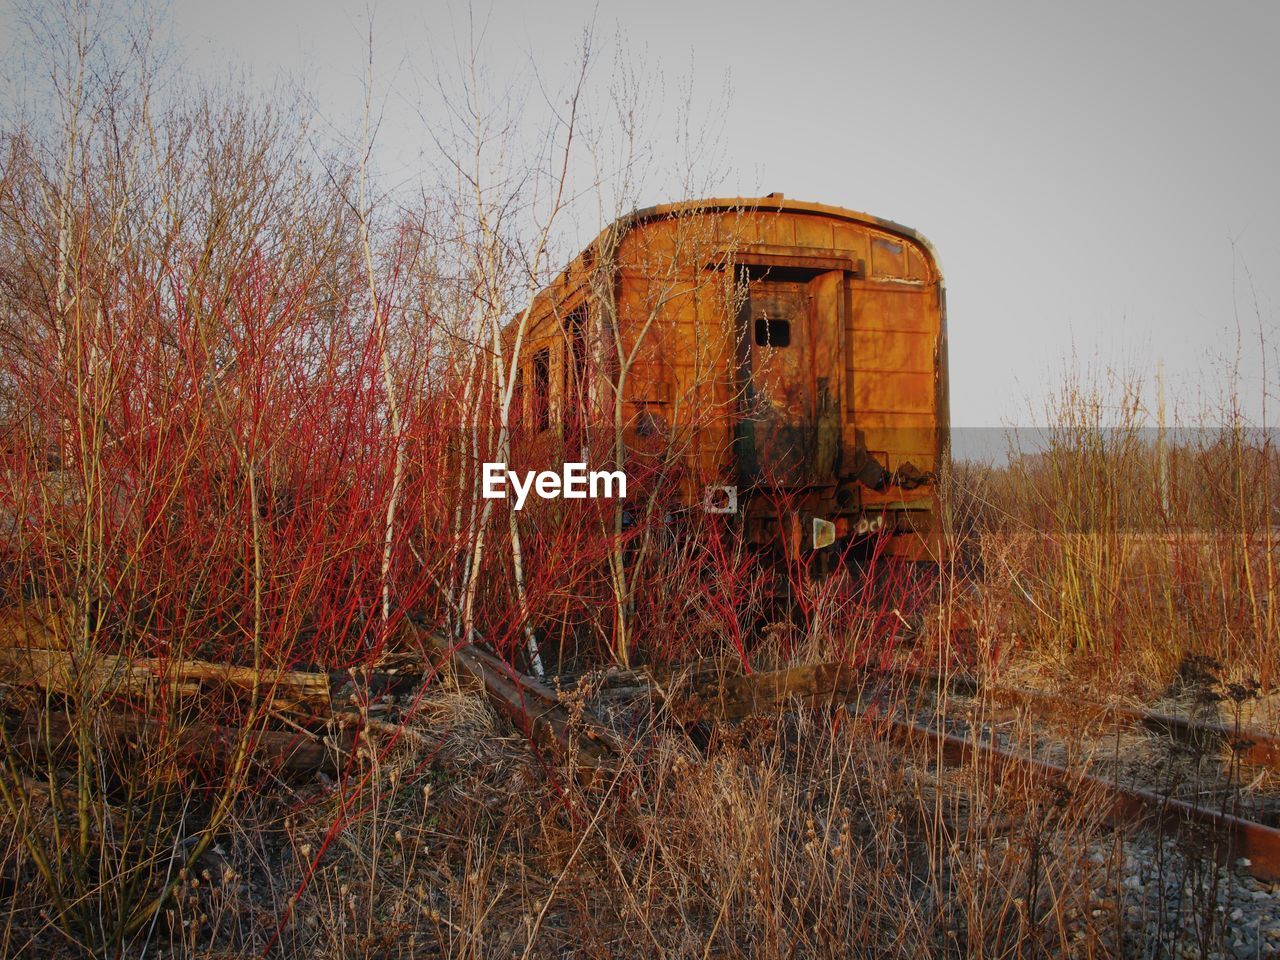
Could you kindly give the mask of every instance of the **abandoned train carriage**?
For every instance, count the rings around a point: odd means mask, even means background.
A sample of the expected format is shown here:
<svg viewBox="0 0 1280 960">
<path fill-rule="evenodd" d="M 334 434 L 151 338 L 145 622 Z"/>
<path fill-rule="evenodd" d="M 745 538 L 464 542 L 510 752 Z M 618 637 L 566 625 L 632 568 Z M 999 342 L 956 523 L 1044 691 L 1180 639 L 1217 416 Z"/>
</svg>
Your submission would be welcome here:
<svg viewBox="0 0 1280 960">
<path fill-rule="evenodd" d="M 875 538 L 888 553 L 919 561 L 940 557 L 942 520 L 935 480 L 948 446 L 945 310 L 942 279 L 931 249 L 919 235 L 894 223 L 836 207 L 792 201 L 773 194 L 759 199 L 714 199 L 653 207 L 633 213 L 610 226 L 535 299 L 520 339 L 517 414 L 527 434 L 557 443 L 565 459 L 616 465 L 620 452 L 629 473 L 657 459 L 680 465 L 679 498 L 684 509 L 738 515 L 751 542 L 810 550 Z"/>
</svg>

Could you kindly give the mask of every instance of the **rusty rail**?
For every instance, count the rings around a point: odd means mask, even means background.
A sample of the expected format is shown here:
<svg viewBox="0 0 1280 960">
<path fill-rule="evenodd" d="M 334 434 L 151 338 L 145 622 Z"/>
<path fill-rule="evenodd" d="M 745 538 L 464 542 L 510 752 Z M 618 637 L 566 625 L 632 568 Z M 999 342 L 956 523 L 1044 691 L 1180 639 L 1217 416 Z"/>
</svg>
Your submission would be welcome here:
<svg viewBox="0 0 1280 960">
<path fill-rule="evenodd" d="M 1087 793 L 1105 804 L 1104 817 L 1112 823 L 1156 823 L 1161 830 L 1191 825 L 1213 832 L 1221 859 L 1246 857 L 1250 874 L 1272 882 L 1280 882 L 1280 830 L 1228 813 L 1066 768 L 1033 757 L 974 742 L 912 722 L 888 718 L 882 727 L 891 740 L 923 748 L 948 765 L 969 762 L 992 773 L 1013 774 Z M 924 671 L 893 669 L 885 671 L 860 670 L 829 664 L 819 664 L 749 675 L 727 675 L 724 669 L 697 668 L 663 678 L 673 713 L 685 719 L 739 719 L 750 714 L 791 709 L 797 702 L 815 706 L 840 704 L 862 693 L 874 693 L 886 680 L 912 684 L 957 685 L 975 692 L 980 686 L 970 677 L 947 678 Z M 1168 724 L 1166 728 L 1188 736 L 1221 736 L 1233 729 L 1129 709 L 1084 703 L 1083 708 L 1154 726 Z M 1043 709 L 1057 703 L 1079 711 L 1082 704 L 1052 695 L 1010 688 L 1030 704 Z M 1271 757 L 1275 754 L 1258 752 L 1256 756 Z"/>
<path fill-rule="evenodd" d="M 1126 787 L 1105 779 L 996 747 L 974 743 L 966 739 L 907 721 L 889 720 L 888 727 L 891 739 L 933 751 L 935 756 L 948 765 L 971 763 L 996 775 L 1018 775 L 1040 782 L 1057 784 L 1105 803 L 1104 817 L 1112 823 L 1144 824 L 1154 820 L 1161 830 L 1197 826 L 1210 831 L 1219 842 L 1218 858 L 1224 861 L 1246 857 L 1248 872 L 1261 879 L 1280 883 L 1280 830 L 1232 814 L 1169 797 L 1137 787 Z"/>
</svg>

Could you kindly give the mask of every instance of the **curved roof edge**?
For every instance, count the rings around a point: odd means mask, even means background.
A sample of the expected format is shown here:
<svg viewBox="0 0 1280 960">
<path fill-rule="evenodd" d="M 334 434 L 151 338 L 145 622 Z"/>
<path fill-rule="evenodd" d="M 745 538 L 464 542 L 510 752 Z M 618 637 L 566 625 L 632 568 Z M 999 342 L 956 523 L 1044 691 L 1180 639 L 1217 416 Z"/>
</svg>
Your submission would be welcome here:
<svg viewBox="0 0 1280 960">
<path fill-rule="evenodd" d="M 891 220 L 837 206 L 791 199 L 779 196 L 743 197 L 709 198 L 662 204 L 637 209 L 619 218 L 614 225 L 628 229 L 643 222 L 685 212 L 704 211 L 757 210 L 783 212 L 813 213 L 877 227 L 915 241 L 925 249 L 940 277 L 943 273 L 937 251 L 929 240 L 916 230 Z"/>
</svg>

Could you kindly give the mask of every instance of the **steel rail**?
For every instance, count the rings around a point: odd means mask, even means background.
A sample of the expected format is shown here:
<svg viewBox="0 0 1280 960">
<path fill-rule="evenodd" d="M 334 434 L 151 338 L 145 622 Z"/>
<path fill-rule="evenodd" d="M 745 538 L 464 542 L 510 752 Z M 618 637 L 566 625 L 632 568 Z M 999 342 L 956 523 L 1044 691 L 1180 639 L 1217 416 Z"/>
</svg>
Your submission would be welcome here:
<svg viewBox="0 0 1280 960">
<path fill-rule="evenodd" d="M 1161 832 L 1194 828 L 1213 842 L 1216 859 L 1225 862 L 1238 861 L 1251 875 L 1269 882 L 1280 882 L 1280 829 L 1221 810 L 1184 801 L 994 746 L 983 744 L 911 721 L 882 716 L 868 724 L 893 742 L 920 750 L 926 756 L 951 767 L 966 764 L 989 775 L 1060 787 L 1102 813 L 1102 818 L 1114 824 L 1155 825 Z M 764 673 L 737 676 L 705 665 L 683 684 L 665 676 L 666 684 L 651 680 L 650 690 L 673 708 L 673 715 L 687 720 L 718 719 L 736 720 L 753 713 L 787 712 L 798 702 L 836 707 L 847 704 L 851 695 L 875 693 L 866 683 L 873 671 L 860 671 L 832 663 Z M 472 644 L 449 645 L 442 637 L 428 634 L 424 639 L 442 653 L 446 653 L 456 667 L 482 683 L 489 696 L 529 736 L 558 745 L 565 753 L 576 741 L 580 758 L 593 772 L 616 761 L 628 746 L 586 710 L 575 720 L 564 707 L 557 692 L 539 680 L 523 675 L 486 649 Z M 952 678 L 896 669 L 878 671 L 881 678 L 901 677 L 911 682 L 939 682 L 949 686 Z M 1041 707 L 1066 702 L 1057 696 L 1017 690 L 1023 701 Z M 1120 708 L 1111 715 L 1145 722 L 1166 717 Z M 1219 735 L 1213 726 L 1186 721 L 1172 729 Z"/>
<path fill-rule="evenodd" d="M 1270 882 L 1280 882 L 1280 830 L 1230 812 L 1188 802 L 1139 787 L 1131 787 L 1079 770 L 1073 770 L 1024 754 L 980 743 L 881 713 L 868 724 L 898 743 L 915 745 L 948 765 L 971 762 L 978 769 L 1056 784 L 1078 794 L 1084 793 L 1101 805 L 1104 819 L 1120 823 L 1155 823 L 1163 832 L 1174 827 L 1194 826 L 1214 838 L 1219 859 L 1243 859 L 1247 872 Z M 899 667 L 861 670 L 833 664 L 820 664 L 747 675 L 707 668 L 687 670 L 683 684 L 667 678 L 670 690 L 663 694 L 676 716 L 687 721 L 710 719 L 737 720 L 752 714 L 785 713 L 799 704 L 833 708 L 883 696 L 886 684 L 930 684 L 976 692 L 990 690 L 997 696 L 999 689 L 962 675 L 951 677 Z M 1109 715 L 1166 728 L 1190 736 L 1221 736 L 1229 731 L 1237 743 L 1236 730 L 1188 721 L 1170 724 L 1165 716 L 1119 707 Z M 1082 707 L 1108 716 L 1108 707 L 1030 691 L 1017 691 L 1025 703 L 1044 709 L 1068 705 L 1076 712 Z M 1003 688 L 1006 695 L 1017 688 Z"/>
<path fill-rule="evenodd" d="M 1153 821 L 1163 831 L 1197 826 L 1214 839 L 1219 861 L 1228 862 L 1239 859 L 1251 875 L 1270 882 L 1280 882 L 1280 830 L 1230 813 L 1172 798 L 1138 787 L 1129 787 L 1080 771 L 1074 771 L 1033 757 L 982 744 L 909 721 L 885 720 L 889 739 L 923 748 L 948 766 L 973 763 L 976 768 L 1000 776 L 1018 776 L 1063 787 L 1075 795 L 1082 795 L 1103 804 L 1103 817 L 1113 823 L 1144 824 Z"/>
</svg>

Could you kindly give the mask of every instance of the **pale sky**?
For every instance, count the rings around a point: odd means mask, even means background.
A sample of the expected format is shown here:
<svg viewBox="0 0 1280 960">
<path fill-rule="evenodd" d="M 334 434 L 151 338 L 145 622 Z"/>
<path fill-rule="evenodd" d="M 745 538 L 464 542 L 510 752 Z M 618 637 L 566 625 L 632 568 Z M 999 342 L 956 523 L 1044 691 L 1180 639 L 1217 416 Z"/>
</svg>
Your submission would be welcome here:
<svg viewBox="0 0 1280 960">
<path fill-rule="evenodd" d="M 1041 421 L 1044 396 L 1071 354 L 1152 375 L 1162 359 L 1170 397 L 1216 396 L 1236 347 L 1237 323 L 1255 352 L 1260 319 L 1276 347 L 1280 251 L 1280 3 L 1118 2 L 901 3 L 740 2 L 460 3 L 382 0 L 373 7 L 376 89 L 385 111 L 376 154 L 385 178 L 410 188 L 440 167 L 430 128 L 446 126 L 431 88 L 437 76 L 453 77 L 471 16 L 486 26 L 479 57 L 492 91 L 526 92 L 519 114 L 532 128 L 544 129 L 549 114 L 533 73 L 554 99 L 566 89 L 583 28 L 593 21 L 597 59 L 588 79 L 588 100 L 598 108 L 616 74 L 617 49 L 644 79 L 648 166 L 637 201 L 642 205 L 674 200 L 687 147 L 678 118 L 692 82 L 693 140 L 711 144 L 697 184 L 703 195 L 754 195 L 771 191 L 864 211 L 915 227 L 934 243 L 948 287 L 953 424 L 960 427 Z M 365 4 L 299 0 L 173 0 L 168 21 L 187 72 L 211 76 L 231 65 L 265 86 L 285 78 L 303 84 L 335 125 L 355 127 L 362 103 L 368 9 Z M 559 250 L 568 255 L 600 227 L 593 201 L 562 224 Z M 1242 372 L 1251 409 L 1260 407 L 1262 369 L 1248 359 Z"/>
</svg>

